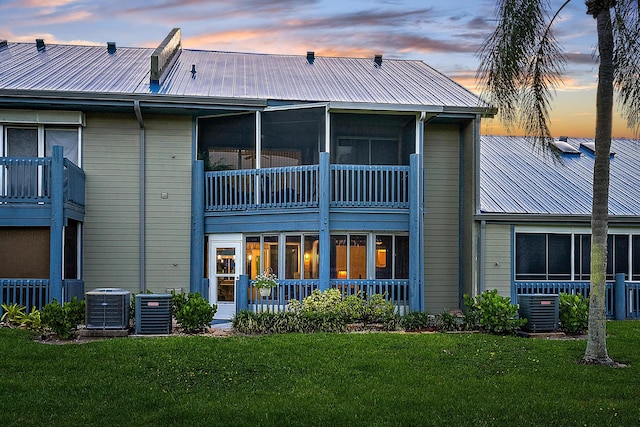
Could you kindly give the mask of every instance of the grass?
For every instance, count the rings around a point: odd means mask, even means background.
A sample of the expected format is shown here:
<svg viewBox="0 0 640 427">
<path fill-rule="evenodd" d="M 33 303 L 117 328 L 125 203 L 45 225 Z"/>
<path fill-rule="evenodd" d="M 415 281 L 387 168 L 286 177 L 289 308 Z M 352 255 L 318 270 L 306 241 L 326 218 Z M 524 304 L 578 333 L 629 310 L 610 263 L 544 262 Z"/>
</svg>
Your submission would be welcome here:
<svg viewBox="0 0 640 427">
<path fill-rule="evenodd" d="M 116 339 L 81 344 L 45 345 L 32 341 L 30 333 L 20 330 L 0 329 L 0 412 L 3 426 L 60 425 L 191 425 L 333 425 L 396 425 L 579 426 L 640 425 L 640 322 L 608 322 L 608 349 L 614 360 L 628 364 L 627 369 L 576 364 L 584 352 L 585 342 L 574 340 L 559 341 L 472 334 L 396 334 L 392 333 L 285 335 L 229 338 L 183 337 Z"/>
</svg>

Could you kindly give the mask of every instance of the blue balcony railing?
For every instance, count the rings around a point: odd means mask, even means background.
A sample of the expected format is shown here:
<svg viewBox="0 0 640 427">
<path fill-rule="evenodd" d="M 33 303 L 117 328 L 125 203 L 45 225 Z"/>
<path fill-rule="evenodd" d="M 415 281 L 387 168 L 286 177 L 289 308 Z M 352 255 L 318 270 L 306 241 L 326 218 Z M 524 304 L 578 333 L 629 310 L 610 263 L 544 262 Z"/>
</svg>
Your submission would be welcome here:
<svg viewBox="0 0 640 427">
<path fill-rule="evenodd" d="M 319 165 L 306 166 L 206 172 L 204 189 L 205 195 L 205 210 L 210 212 L 219 211 L 235 211 L 280 208 L 319 207 L 320 197 L 330 197 L 330 207 L 376 207 L 409 208 L 409 166 L 372 166 L 350 165 L 331 165 L 327 171 L 322 171 Z M 320 188 L 320 174 L 327 172 L 329 188 Z"/>
<path fill-rule="evenodd" d="M 85 202 L 85 175 L 83 170 L 65 158 L 63 164 L 63 182 L 53 182 L 52 175 L 52 157 L 40 158 L 0 157 L 0 203 L 7 204 L 29 204 L 47 204 L 51 202 L 52 186 L 59 185 L 63 188 L 64 202 L 84 206 Z"/>
</svg>

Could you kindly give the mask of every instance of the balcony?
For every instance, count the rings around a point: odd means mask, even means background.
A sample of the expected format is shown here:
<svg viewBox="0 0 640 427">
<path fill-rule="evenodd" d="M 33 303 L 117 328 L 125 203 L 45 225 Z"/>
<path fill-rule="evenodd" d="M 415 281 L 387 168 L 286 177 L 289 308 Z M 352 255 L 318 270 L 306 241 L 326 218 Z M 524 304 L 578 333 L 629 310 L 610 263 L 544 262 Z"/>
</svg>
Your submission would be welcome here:
<svg viewBox="0 0 640 427">
<path fill-rule="evenodd" d="M 206 172 L 204 188 L 205 198 L 205 212 L 257 211 L 271 209 L 318 208 L 324 197 L 328 198 L 330 208 L 384 208 L 409 209 L 409 185 L 411 168 L 407 166 L 372 166 L 350 165 L 330 165 L 327 171 L 319 165 L 271 168 L 248 170 L 234 170 L 211 172 Z M 328 185 L 321 185 L 325 178 Z M 326 178 L 322 177 L 323 172 L 327 174 Z"/>
<path fill-rule="evenodd" d="M 0 225 L 44 225 L 51 214 L 52 205 L 59 204 L 63 207 L 65 217 L 72 217 L 81 221 L 84 214 L 85 200 L 85 175 L 83 170 L 65 158 L 57 161 L 55 156 L 43 158 L 28 158 L 6 157 L 0 158 L 0 221 Z M 29 219 L 34 220 L 34 224 L 29 224 Z"/>
</svg>

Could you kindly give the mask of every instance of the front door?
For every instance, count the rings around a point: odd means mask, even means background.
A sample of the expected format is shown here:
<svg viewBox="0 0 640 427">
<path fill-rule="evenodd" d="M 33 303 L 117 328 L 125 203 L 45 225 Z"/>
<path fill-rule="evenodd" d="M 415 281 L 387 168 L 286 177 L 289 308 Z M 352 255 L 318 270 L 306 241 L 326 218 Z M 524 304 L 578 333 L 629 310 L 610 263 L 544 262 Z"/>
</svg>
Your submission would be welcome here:
<svg viewBox="0 0 640 427">
<path fill-rule="evenodd" d="M 209 244 L 210 290 L 209 301 L 213 304 L 217 304 L 217 308 L 215 319 L 230 319 L 236 314 L 236 281 L 241 273 L 242 266 L 241 257 L 241 241 L 239 236 L 238 240 L 229 240 L 228 235 L 225 240 L 221 240 L 214 236 L 210 236 Z"/>
</svg>

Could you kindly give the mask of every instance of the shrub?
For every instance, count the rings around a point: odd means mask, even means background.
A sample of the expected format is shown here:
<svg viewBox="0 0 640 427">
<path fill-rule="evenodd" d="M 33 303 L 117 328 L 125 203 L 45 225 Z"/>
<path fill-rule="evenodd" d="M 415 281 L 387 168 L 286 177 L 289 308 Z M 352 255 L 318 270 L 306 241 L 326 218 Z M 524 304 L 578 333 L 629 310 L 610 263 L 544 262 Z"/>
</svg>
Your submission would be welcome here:
<svg viewBox="0 0 640 427">
<path fill-rule="evenodd" d="M 440 331 L 459 331 L 464 329 L 464 323 L 454 314 L 450 312 L 445 310 L 440 314 L 438 324 Z"/>
<path fill-rule="evenodd" d="M 62 339 L 68 339 L 71 335 L 71 331 L 77 329 L 78 325 L 84 322 L 85 317 L 84 308 L 84 301 L 80 301 L 74 296 L 71 301 L 61 305 L 54 299 L 51 304 L 47 304 L 42 308 L 41 315 L 41 320 L 43 325 L 50 329 Z"/>
<path fill-rule="evenodd" d="M 526 323 L 526 319 L 519 319 L 518 314 L 517 306 L 511 303 L 509 298 L 500 296 L 495 289 L 490 291 L 486 291 L 474 298 L 465 295 L 464 299 L 468 314 L 474 321 L 477 319 L 478 325 L 483 331 L 496 334 L 514 334 Z"/>
<path fill-rule="evenodd" d="M 580 294 L 575 295 L 564 293 L 559 293 L 559 314 L 560 328 L 567 333 L 572 334 L 577 334 L 584 333 L 588 327 L 589 301 Z"/>
<path fill-rule="evenodd" d="M 190 293 L 186 295 L 182 294 L 174 295 L 172 299 L 172 306 L 177 323 L 179 324 L 186 333 L 197 333 L 203 331 L 210 326 L 217 310 L 217 306 L 208 304 L 210 303 L 198 293 Z"/>
<path fill-rule="evenodd" d="M 423 330 L 432 327 L 432 317 L 428 313 L 415 311 L 416 312 L 410 312 L 404 315 L 399 318 L 399 326 L 403 329 L 407 331 L 412 331 Z"/>
<path fill-rule="evenodd" d="M 13 326 L 17 326 L 21 324 L 23 319 L 26 314 L 26 307 L 15 303 L 7 305 L 3 303 L 1 306 L 4 312 L 0 318 L 0 321 L 5 321 L 8 325 Z"/>
</svg>

